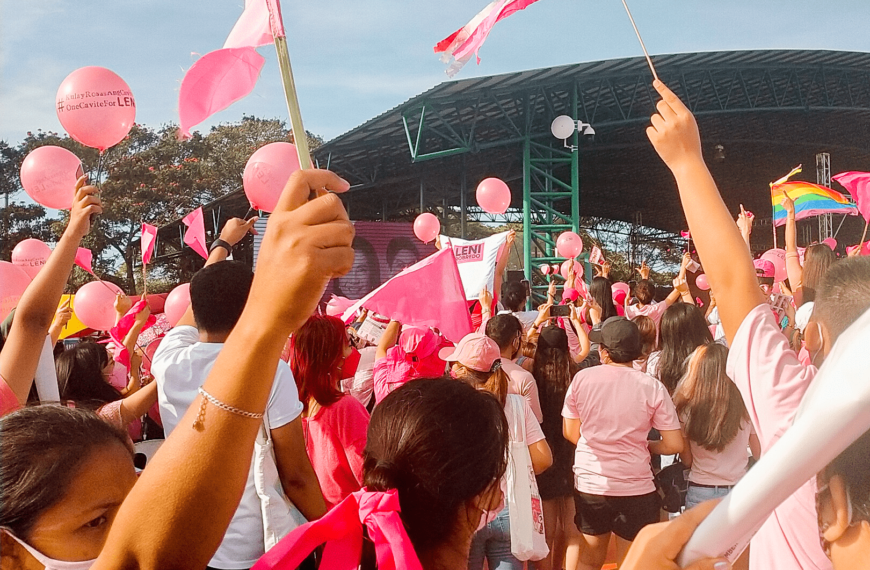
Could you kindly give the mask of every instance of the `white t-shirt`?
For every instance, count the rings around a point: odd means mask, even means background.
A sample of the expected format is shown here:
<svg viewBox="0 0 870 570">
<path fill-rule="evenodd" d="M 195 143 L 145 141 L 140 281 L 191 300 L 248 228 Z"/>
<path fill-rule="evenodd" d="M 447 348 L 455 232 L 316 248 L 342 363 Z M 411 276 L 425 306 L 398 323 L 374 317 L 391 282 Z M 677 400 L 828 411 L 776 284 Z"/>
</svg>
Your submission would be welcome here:
<svg viewBox="0 0 870 570">
<path fill-rule="evenodd" d="M 158 386 L 158 400 L 165 433 L 168 437 L 198 395 L 198 388 L 203 385 L 222 348 L 222 343 L 199 343 L 199 334 L 196 328 L 189 326 L 178 326 L 167 334 L 154 356 L 151 369 Z M 239 505 L 216 553 L 209 563 L 211 567 L 226 569 L 250 568 L 265 552 L 263 524 L 259 500 L 254 485 L 252 467 Z M 284 361 L 279 361 L 267 406 L 270 428 L 275 429 L 285 425 L 299 417 L 302 411 L 297 389 L 289 366 Z M 206 413 L 217 413 L 212 406 Z"/>
</svg>

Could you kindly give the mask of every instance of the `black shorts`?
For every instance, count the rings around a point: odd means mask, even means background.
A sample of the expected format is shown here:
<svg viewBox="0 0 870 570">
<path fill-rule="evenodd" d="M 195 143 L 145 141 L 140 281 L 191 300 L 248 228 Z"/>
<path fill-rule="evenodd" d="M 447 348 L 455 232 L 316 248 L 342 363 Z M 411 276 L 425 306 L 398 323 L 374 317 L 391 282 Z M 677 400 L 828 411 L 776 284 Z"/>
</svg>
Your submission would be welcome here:
<svg viewBox="0 0 870 570">
<path fill-rule="evenodd" d="M 659 522 L 660 516 L 661 498 L 657 492 L 636 496 L 608 496 L 594 495 L 575 491 L 574 497 L 576 510 L 575 523 L 578 529 L 584 534 L 592 536 L 602 535 L 612 532 L 624 540 L 632 541 L 644 526 Z"/>
</svg>

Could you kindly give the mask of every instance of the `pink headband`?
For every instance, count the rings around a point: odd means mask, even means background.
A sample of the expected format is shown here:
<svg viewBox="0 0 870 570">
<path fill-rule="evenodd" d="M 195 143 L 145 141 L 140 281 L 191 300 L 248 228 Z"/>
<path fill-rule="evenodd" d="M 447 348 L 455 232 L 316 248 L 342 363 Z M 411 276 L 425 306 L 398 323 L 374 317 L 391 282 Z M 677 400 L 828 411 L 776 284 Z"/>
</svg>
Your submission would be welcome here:
<svg viewBox="0 0 870 570">
<path fill-rule="evenodd" d="M 362 553 L 363 530 L 361 525 L 365 524 L 370 538 L 375 546 L 379 570 L 423 570 L 399 515 L 400 507 L 397 491 L 373 492 L 363 490 L 351 494 L 321 518 L 298 527 L 262 556 L 251 570 L 294 570 L 319 545 L 326 543 L 320 567 L 335 570 L 354 570 L 358 568 Z"/>
</svg>

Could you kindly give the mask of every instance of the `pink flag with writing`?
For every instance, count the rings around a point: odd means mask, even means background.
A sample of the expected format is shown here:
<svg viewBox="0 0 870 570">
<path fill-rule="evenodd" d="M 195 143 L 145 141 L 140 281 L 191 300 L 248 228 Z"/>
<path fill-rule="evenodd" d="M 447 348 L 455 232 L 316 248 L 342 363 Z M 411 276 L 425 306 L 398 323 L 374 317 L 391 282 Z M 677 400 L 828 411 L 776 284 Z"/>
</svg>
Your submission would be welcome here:
<svg viewBox="0 0 870 570">
<path fill-rule="evenodd" d="M 157 228 L 147 223 L 143 223 L 141 233 L 141 244 L 143 265 L 147 265 L 151 260 L 156 243 L 157 235 Z"/>
<path fill-rule="evenodd" d="M 592 264 L 600 265 L 604 263 L 605 259 L 601 249 L 597 246 L 593 246 L 593 247 L 590 253 L 589 262 Z"/>
<path fill-rule="evenodd" d="M 851 171 L 838 174 L 831 178 L 840 183 L 850 194 L 857 205 L 860 214 L 864 217 L 865 221 L 870 222 L 870 173 L 866 172 L 861 172 Z"/>
<path fill-rule="evenodd" d="M 93 256 L 91 250 L 86 248 L 78 247 L 74 261 L 75 265 L 76 265 L 92 275 L 95 275 L 92 268 L 92 264 Z"/>
<path fill-rule="evenodd" d="M 188 228 L 183 241 L 204 258 L 208 260 L 208 249 L 206 243 L 204 221 L 202 208 L 200 207 L 190 213 L 181 220 Z"/>
<path fill-rule="evenodd" d="M 499 21 L 532 4 L 538 0 L 495 0 L 488 5 L 463 27 L 437 44 L 434 49 L 435 53 L 442 53 L 442 61 L 450 64 L 445 72 L 452 78 L 470 59 L 472 55 L 477 55 L 478 64 L 480 60 L 478 53 L 494 25 Z M 449 63 L 452 57 L 453 62 Z"/>
<path fill-rule="evenodd" d="M 409 267 L 370 293 L 344 312 L 343 320 L 348 321 L 361 307 L 405 324 L 437 328 L 449 341 L 456 342 L 472 331 L 472 324 L 453 248 L 445 248 Z"/>
</svg>

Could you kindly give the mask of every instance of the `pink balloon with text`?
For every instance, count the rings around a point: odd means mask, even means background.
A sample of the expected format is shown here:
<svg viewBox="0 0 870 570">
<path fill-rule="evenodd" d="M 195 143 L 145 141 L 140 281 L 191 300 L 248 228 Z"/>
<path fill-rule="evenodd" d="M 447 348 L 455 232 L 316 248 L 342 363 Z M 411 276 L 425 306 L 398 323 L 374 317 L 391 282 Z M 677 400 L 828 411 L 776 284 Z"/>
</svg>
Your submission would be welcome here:
<svg viewBox="0 0 870 570">
<path fill-rule="evenodd" d="M 45 264 L 52 251 L 50 247 L 42 241 L 30 238 L 22 241 L 17 244 L 13 250 L 11 255 L 12 263 L 20 268 L 32 279 L 37 275 L 40 270 Z"/>
<path fill-rule="evenodd" d="M 583 245 L 582 240 L 579 235 L 572 231 L 564 232 L 557 237 L 556 247 L 558 254 L 562 257 L 569 258 L 573 258 L 579 255 L 583 250 Z"/>
<path fill-rule="evenodd" d="M 265 145 L 252 154 L 245 167 L 243 175 L 243 185 L 246 196 L 254 209 L 271 212 L 276 208 L 281 195 L 291 175 L 300 168 L 296 145 L 284 142 L 276 142 Z"/>
<path fill-rule="evenodd" d="M 9 262 L 4 261 L 0 261 L 0 320 L 4 320 L 17 305 L 26 288 L 30 285 L 31 279 L 22 269 Z"/>
<path fill-rule="evenodd" d="M 56 105 L 57 115 L 63 127 L 72 138 L 86 146 L 103 151 L 123 140 L 134 125 L 136 112 L 135 100 L 127 83 L 115 73 L 103 67 L 90 66 L 81 68 L 69 74 L 60 85 L 56 97 Z"/>
<path fill-rule="evenodd" d="M 75 195 L 75 185 L 78 179 L 83 173 L 81 160 L 72 152 L 64 148 L 50 145 L 46 145 L 33 150 L 25 157 L 20 170 L 21 184 L 28 196 L 41 205 L 49 208 L 65 210 L 71 209 Z"/>
</svg>

